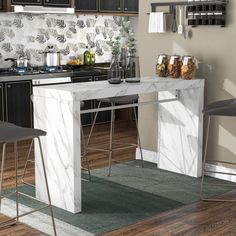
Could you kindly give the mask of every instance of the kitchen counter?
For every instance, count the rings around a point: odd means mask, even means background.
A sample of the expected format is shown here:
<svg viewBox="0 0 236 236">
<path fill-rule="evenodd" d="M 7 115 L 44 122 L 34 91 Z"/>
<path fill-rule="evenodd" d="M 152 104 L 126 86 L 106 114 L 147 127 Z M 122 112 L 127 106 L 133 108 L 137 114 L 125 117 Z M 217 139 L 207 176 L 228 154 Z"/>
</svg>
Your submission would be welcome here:
<svg viewBox="0 0 236 236">
<path fill-rule="evenodd" d="M 68 71 L 62 72 L 44 73 L 24 74 L 19 74 L 11 72 L 5 73 L 0 73 L 0 82 L 20 81 L 36 79 L 45 79 L 52 78 L 71 77 L 89 76 L 98 75 L 103 75 L 107 73 L 107 70 L 105 69 L 99 69 L 91 67 L 92 68 L 86 67 L 81 67 L 81 69 L 79 69 Z"/>
<path fill-rule="evenodd" d="M 136 94 L 141 94 L 158 93 L 158 100 L 156 102 L 158 106 L 158 119 L 154 122 L 158 122 L 158 130 L 154 130 L 158 135 L 158 154 L 151 158 L 145 153 L 143 159 L 156 163 L 159 168 L 195 177 L 201 176 L 202 154 L 202 143 L 203 117 L 202 113 L 204 96 L 204 80 L 200 79 L 193 80 L 169 79 L 163 79 L 155 77 L 150 77 L 142 78 L 140 83 L 122 83 L 118 85 L 112 85 L 105 81 L 85 83 L 34 87 L 33 95 L 34 109 L 34 116 L 35 128 L 39 128 L 47 131 L 47 136 L 41 138 L 46 161 L 46 166 L 48 173 L 48 180 L 51 192 L 52 204 L 73 213 L 81 212 L 82 207 L 81 190 L 81 165 L 80 130 L 81 126 L 80 121 L 80 101 L 85 100 Z M 36 144 L 35 149 L 36 171 L 36 194 L 39 199 L 46 201 L 47 197 L 44 190 L 42 178 L 43 178 L 38 147 Z M 146 125 L 139 122 L 139 125 Z M 136 157 L 139 158 L 138 151 Z"/>
</svg>

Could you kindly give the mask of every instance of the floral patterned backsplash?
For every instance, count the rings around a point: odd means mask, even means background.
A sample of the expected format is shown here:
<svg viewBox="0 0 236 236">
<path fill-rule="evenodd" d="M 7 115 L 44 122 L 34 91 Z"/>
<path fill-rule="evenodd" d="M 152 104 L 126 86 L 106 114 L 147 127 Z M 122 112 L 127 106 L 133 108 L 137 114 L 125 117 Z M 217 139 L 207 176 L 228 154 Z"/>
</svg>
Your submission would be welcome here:
<svg viewBox="0 0 236 236">
<path fill-rule="evenodd" d="M 120 34 L 121 28 L 121 17 L 117 16 L 105 16 L 83 15 L 78 16 L 74 15 L 65 15 L 43 14 L 36 15 L 34 14 L 22 14 L 2 13 L 0 16 L 0 67 L 4 67 L 4 59 L 9 57 L 18 58 L 21 56 L 26 56 L 30 61 L 31 65 L 43 65 L 43 55 L 39 52 L 46 49 L 48 45 L 53 45 L 56 49 L 61 51 L 62 64 L 66 64 L 70 57 L 82 55 L 86 49 L 86 46 L 93 47 L 93 49 L 96 53 L 96 62 L 108 62 L 111 58 L 110 40 Z"/>
</svg>

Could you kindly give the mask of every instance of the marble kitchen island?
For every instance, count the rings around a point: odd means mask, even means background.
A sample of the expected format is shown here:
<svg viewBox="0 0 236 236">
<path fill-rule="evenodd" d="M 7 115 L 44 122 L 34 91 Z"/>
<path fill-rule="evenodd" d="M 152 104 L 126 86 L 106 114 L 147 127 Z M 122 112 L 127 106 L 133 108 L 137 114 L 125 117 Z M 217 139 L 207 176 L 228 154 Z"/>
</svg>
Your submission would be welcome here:
<svg viewBox="0 0 236 236">
<path fill-rule="evenodd" d="M 201 176 L 202 153 L 202 141 L 203 119 L 202 114 L 204 95 L 204 80 L 200 79 L 190 80 L 159 78 L 155 77 L 150 77 L 142 78 L 140 83 L 122 83 L 118 85 L 111 85 L 106 81 L 72 84 L 34 87 L 33 93 L 34 111 L 34 120 L 35 128 L 39 128 L 47 131 L 47 136 L 42 138 L 42 142 L 51 193 L 52 204 L 73 213 L 82 211 L 81 200 L 81 184 L 80 131 L 80 101 L 108 97 L 120 96 L 138 94 L 159 93 L 159 100 L 145 103 L 140 102 L 139 106 L 157 103 L 158 107 L 158 141 L 158 153 L 157 157 L 158 167 L 164 169 L 196 177 Z M 40 158 L 37 145 L 35 148 L 36 170 L 36 194 L 39 199 L 46 201 L 47 197 L 43 183 L 43 178 L 39 158 Z"/>
</svg>

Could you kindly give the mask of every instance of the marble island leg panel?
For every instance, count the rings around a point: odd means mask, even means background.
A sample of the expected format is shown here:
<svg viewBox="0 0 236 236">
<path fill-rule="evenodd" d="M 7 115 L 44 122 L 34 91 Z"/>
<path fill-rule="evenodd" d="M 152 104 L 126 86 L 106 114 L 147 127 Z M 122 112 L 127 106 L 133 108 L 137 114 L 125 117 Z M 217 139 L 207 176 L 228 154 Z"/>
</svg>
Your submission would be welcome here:
<svg viewBox="0 0 236 236">
<path fill-rule="evenodd" d="M 81 163 L 80 152 L 81 154 L 80 145 L 80 102 L 66 101 L 59 101 L 54 99 L 39 97 L 34 97 L 34 124 L 35 128 L 43 129 L 47 132 L 46 136 L 41 138 L 47 173 L 52 203 L 53 205 L 73 213 L 81 212 Z M 41 166 L 39 150 L 37 143 L 36 143 L 35 148 L 36 174 L 35 172 L 36 180 L 36 197 L 46 202 L 47 202 L 47 196 L 43 179 L 43 174 Z"/>
<path fill-rule="evenodd" d="M 204 88 L 197 88 L 195 89 L 179 90 L 179 100 L 174 102 L 159 104 L 158 115 L 158 150 L 159 154 L 158 167 L 162 169 L 195 177 L 201 177 L 202 153 L 203 119 L 202 113 L 204 96 Z M 159 100 L 171 98 L 176 95 L 176 91 L 170 92 L 159 92 Z"/>
</svg>

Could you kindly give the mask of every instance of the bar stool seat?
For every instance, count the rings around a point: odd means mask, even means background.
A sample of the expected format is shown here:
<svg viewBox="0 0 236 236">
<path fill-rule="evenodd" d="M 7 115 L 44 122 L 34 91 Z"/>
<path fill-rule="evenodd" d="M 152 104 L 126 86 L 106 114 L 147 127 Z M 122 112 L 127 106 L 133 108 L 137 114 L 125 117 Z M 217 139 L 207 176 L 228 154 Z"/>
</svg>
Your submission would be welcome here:
<svg viewBox="0 0 236 236">
<path fill-rule="evenodd" d="M 12 143 L 14 144 L 15 171 L 15 192 L 7 195 L 8 196 L 14 194 L 16 195 L 16 216 L 10 219 L 0 223 L 0 228 L 15 224 L 19 222 L 19 218 L 28 215 L 37 211 L 40 211 L 46 208 L 50 208 L 50 211 L 53 225 L 54 235 L 57 235 L 56 230 L 54 218 L 52 209 L 50 193 L 47 178 L 46 170 L 45 165 L 40 138 L 40 136 L 45 136 L 47 132 L 37 129 L 27 128 L 23 128 L 10 123 L 4 122 L 0 122 L 0 143 L 3 143 L 2 160 L 1 168 L 0 189 L 0 208 L 2 203 L 2 198 L 7 197 L 2 195 L 2 187 L 4 179 L 4 172 L 6 152 L 6 148 L 7 144 Z M 30 140 L 37 139 L 39 144 L 40 149 L 41 159 L 43 169 L 45 184 L 47 192 L 48 200 L 48 204 L 40 208 L 32 210 L 26 213 L 19 214 L 19 195 L 22 195 L 31 199 L 38 200 L 38 199 L 26 194 L 19 191 L 18 186 L 18 158 L 17 143 L 20 141 Z"/>
<path fill-rule="evenodd" d="M 113 154 L 115 150 L 120 150 L 129 148 L 134 147 L 139 147 L 141 156 L 142 164 L 142 168 L 143 166 L 143 155 L 142 151 L 141 144 L 138 127 L 137 113 L 135 107 L 133 107 L 133 111 L 135 120 L 136 128 L 137 128 L 138 144 L 134 144 L 120 143 L 114 142 L 114 135 L 115 115 L 115 110 L 113 109 L 112 108 L 116 106 L 117 105 L 122 105 L 133 104 L 137 102 L 138 102 L 138 95 L 131 95 L 129 96 L 123 96 L 106 98 L 98 99 L 98 110 L 101 106 L 101 103 L 108 103 L 111 105 L 111 118 L 110 134 L 109 149 L 90 147 L 89 145 L 96 121 L 97 115 L 98 117 L 98 112 L 95 113 L 94 121 L 93 122 L 89 135 L 85 149 L 85 154 L 87 154 L 88 150 L 94 150 L 98 151 L 107 152 L 109 153 L 109 167 L 108 176 L 112 175 L 111 174 L 111 165 L 113 158 Z M 114 144 L 119 144 L 124 146 L 116 148 Z"/>
<path fill-rule="evenodd" d="M 106 98 L 98 99 L 98 101 L 101 101 L 103 103 L 112 103 L 122 105 L 124 105 L 137 102 L 138 100 L 138 95 L 133 95 L 129 96 L 124 96 L 114 97 Z"/>
<path fill-rule="evenodd" d="M 231 176 L 236 174 L 222 172 L 218 171 L 210 171 L 205 168 L 206 162 L 208 144 L 210 125 L 210 123 L 213 116 L 221 116 L 236 117 L 236 99 L 229 99 L 227 100 L 223 100 L 211 103 L 204 108 L 203 113 L 208 119 L 207 125 L 206 138 L 205 146 L 203 163 L 202 168 L 202 179 L 200 193 L 201 199 L 205 201 L 230 202 L 236 202 L 236 200 L 228 200 L 220 198 L 221 199 L 215 198 L 204 198 L 203 195 L 204 178 L 206 173 L 215 173 L 223 175 L 227 175 Z M 223 163 L 227 164 L 236 165 L 236 163 L 229 162 L 225 161 L 214 160 L 210 160 L 211 163 Z M 223 184 L 221 185 L 230 186 L 236 186 L 236 185 Z"/>
</svg>

